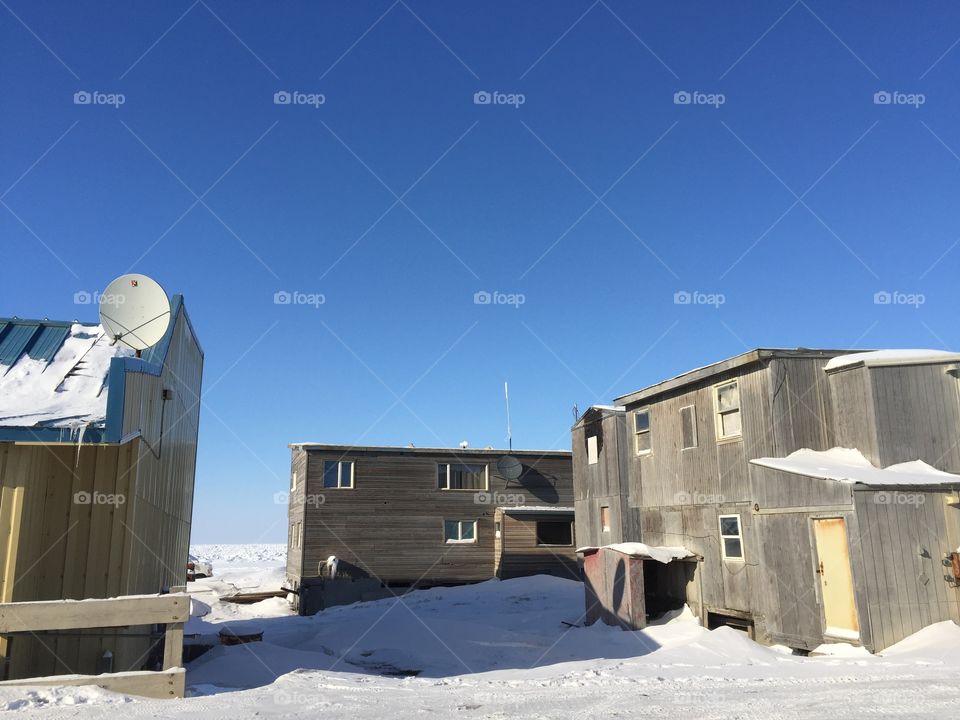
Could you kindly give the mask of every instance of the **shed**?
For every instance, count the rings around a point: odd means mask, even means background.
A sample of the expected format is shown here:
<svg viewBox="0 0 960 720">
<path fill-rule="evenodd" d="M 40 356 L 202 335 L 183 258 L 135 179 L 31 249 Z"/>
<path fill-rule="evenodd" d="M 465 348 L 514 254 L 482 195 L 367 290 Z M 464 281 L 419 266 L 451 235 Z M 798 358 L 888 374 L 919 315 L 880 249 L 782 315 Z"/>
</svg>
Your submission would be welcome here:
<svg viewBox="0 0 960 720">
<path fill-rule="evenodd" d="M 584 547 L 576 550 L 583 558 L 583 572 L 585 588 L 585 614 L 587 626 L 599 621 L 628 630 L 637 630 L 646 627 L 649 618 L 657 616 L 669 610 L 681 608 L 685 603 L 696 602 L 698 597 L 696 568 L 698 560 L 696 555 L 684 547 L 657 547 L 638 542 L 626 542 L 597 547 Z"/>
<path fill-rule="evenodd" d="M 0 603 L 113 597 L 165 592 L 184 584 L 192 515 L 203 354 L 180 295 L 171 301 L 171 322 L 163 339 L 138 357 L 111 343 L 98 325 L 44 320 L 0 319 L 0 537 Z M 0 638 L 1 677 L 13 679 L 67 672 L 85 674 L 101 671 L 100 657 L 109 649 L 114 671 L 139 670 L 155 655 L 144 628 L 130 628 L 83 635 L 51 632 L 46 637 L 26 636 Z M 45 647 L 55 646 L 56 656 Z"/>
</svg>

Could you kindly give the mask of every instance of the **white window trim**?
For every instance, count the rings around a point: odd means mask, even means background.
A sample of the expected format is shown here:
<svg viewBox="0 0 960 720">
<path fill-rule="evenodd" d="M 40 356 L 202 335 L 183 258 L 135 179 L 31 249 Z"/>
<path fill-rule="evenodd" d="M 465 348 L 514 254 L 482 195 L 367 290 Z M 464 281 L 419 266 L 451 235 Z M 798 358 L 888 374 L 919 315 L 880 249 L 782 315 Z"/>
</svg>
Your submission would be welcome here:
<svg viewBox="0 0 960 720">
<path fill-rule="evenodd" d="M 587 460 L 589 465 L 598 464 L 599 458 L 598 437 L 596 435 L 587 437 Z"/>
<path fill-rule="evenodd" d="M 296 471 L 294 471 L 291 476 L 291 492 L 296 491 L 297 487 L 298 476 Z"/>
<path fill-rule="evenodd" d="M 332 488 L 324 486 L 324 490 L 331 490 L 354 489 L 355 470 L 354 465 L 354 461 L 350 460 L 324 460 L 324 476 L 322 482 L 325 478 L 325 466 L 327 462 L 336 462 L 338 466 L 337 475 L 337 486 Z M 343 484 L 343 465 L 349 465 L 349 484 Z"/>
<path fill-rule="evenodd" d="M 739 514 L 726 514 L 718 516 L 718 531 L 720 534 L 720 545 L 723 560 L 733 562 L 745 562 L 745 548 L 743 538 L 743 531 L 741 519 Z M 727 555 L 726 548 L 725 539 L 737 539 L 740 541 L 741 557 L 731 557 Z M 722 521 L 729 518 L 737 518 L 738 535 L 724 535 L 722 532 Z"/>
<path fill-rule="evenodd" d="M 478 540 L 478 520 L 463 520 L 444 518 L 442 531 L 444 536 L 446 535 L 446 522 L 454 522 L 458 523 L 458 535 L 462 538 L 462 530 L 465 523 L 473 523 L 473 539 L 448 539 L 444 537 L 445 544 L 476 544 Z"/>
<path fill-rule="evenodd" d="M 696 404 L 689 404 L 680 408 L 681 451 L 695 449 L 699 447 L 699 434 L 697 424 L 698 419 L 697 417 Z M 683 438 L 682 434 L 683 430 L 683 420 L 682 422 L 683 410 L 692 409 L 692 420 L 693 444 L 687 447 L 683 447 Z"/>
<path fill-rule="evenodd" d="M 447 469 L 446 480 L 446 487 L 441 487 L 437 490 L 444 492 L 469 492 L 474 493 L 478 492 L 489 491 L 489 465 L 485 463 L 469 463 L 465 462 L 461 463 L 442 462 L 438 462 L 436 466 L 446 465 Z M 482 465 L 484 469 L 484 488 L 450 488 L 451 464 L 472 465 L 470 464 Z"/>
<path fill-rule="evenodd" d="M 633 428 L 635 451 L 636 456 L 645 456 L 652 454 L 652 434 L 651 436 L 652 427 L 650 407 L 646 406 L 638 409 L 634 411 Z M 636 431 L 636 416 L 641 413 L 646 413 L 648 416 L 648 430 L 640 432 Z M 651 437 L 650 448 L 641 450 L 639 447 L 639 439 L 640 435 L 647 435 Z"/>
<path fill-rule="evenodd" d="M 712 387 L 714 411 L 715 435 L 718 442 L 741 440 L 743 436 L 743 425 L 742 402 L 740 394 L 739 379 L 732 379 L 717 384 Z M 726 435 L 723 434 L 722 416 L 719 406 L 719 389 L 730 384 L 735 384 L 737 388 L 738 402 L 736 411 L 740 418 L 740 431 L 734 434 Z M 728 411 L 722 414 L 729 414 L 733 411 Z"/>
</svg>

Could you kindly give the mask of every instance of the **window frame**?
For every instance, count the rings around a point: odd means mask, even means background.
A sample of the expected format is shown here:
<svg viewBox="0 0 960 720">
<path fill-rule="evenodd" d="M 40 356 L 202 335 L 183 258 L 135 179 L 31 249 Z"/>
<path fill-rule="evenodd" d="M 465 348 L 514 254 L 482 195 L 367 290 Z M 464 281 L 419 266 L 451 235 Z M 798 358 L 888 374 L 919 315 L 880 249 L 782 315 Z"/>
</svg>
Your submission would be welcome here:
<svg viewBox="0 0 960 720">
<path fill-rule="evenodd" d="M 297 489 L 298 477 L 298 473 L 294 470 L 291 475 L 291 492 L 295 492 Z"/>
<path fill-rule="evenodd" d="M 337 490 L 354 489 L 355 485 L 355 466 L 353 460 L 333 460 L 325 459 L 323 469 L 321 480 L 322 484 L 324 490 Z M 337 485 L 333 487 L 326 486 L 326 471 L 328 463 L 337 463 Z M 350 469 L 350 473 L 349 484 L 343 485 L 343 465 L 349 465 Z"/>
<path fill-rule="evenodd" d="M 612 531 L 612 523 L 610 515 L 610 506 L 606 505 L 601 505 L 599 511 L 599 516 L 601 533 L 607 532 L 608 533 Z M 606 513 L 606 525 L 604 522 L 604 516 Z"/>
<path fill-rule="evenodd" d="M 536 547 L 572 547 L 574 544 L 574 530 L 572 521 L 542 519 L 535 521 L 534 531 Z M 539 527 L 540 523 L 552 523 L 558 525 L 567 525 L 569 530 L 570 542 L 566 543 L 545 543 L 540 541 L 540 536 Z"/>
<path fill-rule="evenodd" d="M 478 539 L 479 523 L 477 519 L 472 520 L 443 518 L 442 522 L 442 535 L 444 544 L 452 544 L 461 545 L 478 544 Z M 451 539 L 447 537 L 447 523 L 457 523 L 458 533 L 458 539 Z M 466 524 L 473 524 L 473 537 L 470 539 L 463 539 L 463 526 Z"/>
<path fill-rule="evenodd" d="M 587 438 L 587 461 L 588 465 L 594 465 L 599 463 L 599 445 L 598 436 L 592 435 Z"/>
<path fill-rule="evenodd" d="M 473 493 L 489 491 L 490 484 L 489 479 L 489 463 L 447 462 L 438 462 L 436 463 L 437 469 L 435 476 L 437 490 L 441 492 L 468 492 Z M 468 466 L 471 465 L 478 465 L 483 467 L 484 483 L 482 488 L 450 488 L 451 470 L 453 464 Z M 446 478 L 446 487 L 439 487 L 439 466 L 446 465 L 447 469 Z"/>
<path fill-rule="evenodd" d="M 743 528 L 740 514 L 723 514 L 718 516 L 718 531 L 720 539 L 720 546 L 723 560 L 733 562 L 745 562 L 745 550 L 743 536 Z M 740 557 L 727 555 L 725 539 L 735 539 L 739 541 L 740 547 Z M 737 534 L 733 535 L 723 533 L 723 519 L 736 518 L 737 524 Z"/>
<path fill-rule="evenodd" d="M 695 449 L 699 447 L 699 436 L 697 424 L 697 412 L 695 403 L 680 407 L 679 411 L 680 417 L 680 436 L 681 450 Z M 691 410 L 692 445 L 684 445 L 683 428 L 683 414 L 685 410 Z"/>
<path fill-rule="evenodd" d="M 636 409 L 633 413 L 633 429 L 635 452 L 635 456 L 644 456 L 652 454 L 652 435 L 651 410 L 650 405 Z M 647 429 L 642 431 L 637 431 L 636 426 L 637 416 L 641 414 L 647 414 Z M 639 444 L 639 439 L 641 435 L 647 435 L 649 439 L 649 443 L 650 447 L 646 449 L 640 449 Z"/>
<path fill-rule="evenodd" d="M 739 385 L 739 378 L 733 378 L 733 379 L 718 383 L 712 386 L 712 390 L 714 407 L 715 436 L 718 443 L 726 441 L 735 441 L 743 438 L 742 411 L 742 403 Z M 730 385 L 735 385 L 737 394 L 737 406 L 735 410 L 720 411 L 720 389 Z M 736 433 L 727 435 L 723 434 L 723 416 L 736 412 L 740 421 L 740 430 Z"/>
</svg>

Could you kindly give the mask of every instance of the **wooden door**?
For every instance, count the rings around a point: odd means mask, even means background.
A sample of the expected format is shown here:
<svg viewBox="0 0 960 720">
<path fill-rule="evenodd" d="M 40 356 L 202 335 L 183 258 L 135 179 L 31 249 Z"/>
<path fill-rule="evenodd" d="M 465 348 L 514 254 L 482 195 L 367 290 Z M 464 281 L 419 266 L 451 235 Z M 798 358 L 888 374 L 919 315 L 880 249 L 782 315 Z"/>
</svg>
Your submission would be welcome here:
<svg viewBox="0 0 960 720">
<path fill-rule="evenodd" d="M 859 630 L 845 521 L 843 518 L 814 519 L 814 531 L 818 564 L 817 571 L 819 577 L 825 624 L 825 634 L 838 638 L 851 639 L 859 638 Z"/>
</svg>

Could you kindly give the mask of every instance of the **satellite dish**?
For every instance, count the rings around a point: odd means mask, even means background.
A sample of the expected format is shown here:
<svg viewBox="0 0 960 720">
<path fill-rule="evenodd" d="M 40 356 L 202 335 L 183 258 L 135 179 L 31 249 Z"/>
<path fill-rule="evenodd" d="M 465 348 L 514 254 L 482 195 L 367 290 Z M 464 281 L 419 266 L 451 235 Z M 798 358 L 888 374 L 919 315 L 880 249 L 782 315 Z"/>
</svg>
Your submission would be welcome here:
<svg viewBox="0 0 960 720">
<path fill-rule="evenodd" d="M 99 306 L 100 320 L 106 334 L 112 340 L 111 344 L 121 343 L 138 352 L 157 344 L 167 331 L 171 312 L 169 300 L 163 288 L 153 279 L 141 274 L 128 274 L 119 277 L 110 283 L 101 296 Z"/>
<path fill-rule="evenodd" d="M 515 480 L 519 478 L 523 472 L 523 465 L 516 457 L 509 455 L 505 455 L 498 459 L 497 464 L 497 469 L 501 476 L 508 480 Z"/>
</svg>

